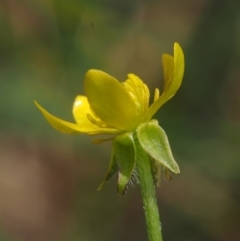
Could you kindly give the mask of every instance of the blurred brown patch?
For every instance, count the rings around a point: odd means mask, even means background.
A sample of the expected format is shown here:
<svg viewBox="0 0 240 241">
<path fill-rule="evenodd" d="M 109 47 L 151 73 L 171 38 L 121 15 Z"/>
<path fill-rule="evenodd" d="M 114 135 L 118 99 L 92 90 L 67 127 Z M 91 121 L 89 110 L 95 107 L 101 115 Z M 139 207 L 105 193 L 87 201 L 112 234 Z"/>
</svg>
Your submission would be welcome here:
<svg viewBox="0 0 240 241">
<path fill-rule="evenodd" d="M 74 181 L 74 173 L 73 162 L 69 161 L 74 158 L 65 150 L 63 151 L 56 147 L 52 146 L 50 147 L 45 144 L 38 141 L 29 141 L 28 139 L 12 137 L 3 137 L 0 141 L 1 151 L 0 174 L 0 220 L 5 231 L 13 238 L 17 238 L 17 240 L 32 241 L 53 240 L 57 238 L 57 234 L 61 234 L 61 230 L 66 224 L 66 219 L 71 213 L 70 205 L 73 199 Z"/>
</svg>

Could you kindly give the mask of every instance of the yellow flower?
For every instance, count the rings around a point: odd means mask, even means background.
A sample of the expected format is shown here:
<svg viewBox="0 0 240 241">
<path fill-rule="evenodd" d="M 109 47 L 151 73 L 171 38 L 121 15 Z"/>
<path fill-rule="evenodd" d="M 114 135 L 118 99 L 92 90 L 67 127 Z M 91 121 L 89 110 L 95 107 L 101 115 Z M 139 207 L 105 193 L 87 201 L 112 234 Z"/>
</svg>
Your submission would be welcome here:
<svg viewBox="0 0 240 241">
<path fill-rule="evenodd" d="M 68 122 L 52 115 L 43 108 L 35 101 L 36 105 L 50 124 L 57 130 L 64 133 L 76 133 L 92 135 L 107 134 L 115 136 L 127 132 L 133 132 L 142 123 L 148 122 L 162 105 L 170 99 L 177 91 L 181 84 L 184 72 L 184 57 L 183 52 L 178 43 L 174 43 L 174 57 L 165 53 L 162 57 L 164 76 L 163 90 L 160 94 L 159 88 L 155 90 L 154 101 L 149 107 L 149 98 L 150 96 L 148 87 L 143 82 L 140 78 L 133 74 L 128 74 L 127 80 L 121 83 L 115 78 L 100 70 L 89 70 L 86 74 L 84 80 L 84 87 L 86 96 L 80 95 L 76 97 L 73 106 L 73 115 L 76 123 Z"/>
<path fill-rule="evenodd" d="M 128 74 L 127 80 L 121 83 L 116 79 L 106 73 L 99 70 L 90 70 L 86 73 L 84 81 L 85 96 L 80 95 L 76 97 L 73 106 L 73 115 L 76 123 L 71 123 L 58 118 L 49 113 L 36 102 L 36 105 L 50 124 L 59 131 L 65 133 L 76 133 L 92 135 L 97 135 L 104 134 L 111 135 L 106 139 L 95 139 L 94 144 L 113 139 L 113 145 L 111 159 L 106 176 L 99 187 L 100 190 L 107 180 L 116 172 L 118 172 L 118 193 L 123 196 L 131 179 L 138 176 L 138 170 L 137 165 L 141 165 L 141 155 L 149 157 L 153 179 L 157 186 L 162 170 L 169 179 L 169 170 L 175 173 L 180 173 L 179 168 L 173 157 L 166 134 L 156 120 L 151 120 L 153 116 L 161 106 L 173 96 L 177 91 L 181 84 L 184 72 L 184 56 L 181 48 L 176 42 L 174 45 L 174 56 L 164 54 L 162 58 L 164 77 L 163 90 L 161 94 L 158 88 L 155 90 L 154 101 L 149 107 L 149 89 L 140 78 L 133 74 Z"/>
</svg>

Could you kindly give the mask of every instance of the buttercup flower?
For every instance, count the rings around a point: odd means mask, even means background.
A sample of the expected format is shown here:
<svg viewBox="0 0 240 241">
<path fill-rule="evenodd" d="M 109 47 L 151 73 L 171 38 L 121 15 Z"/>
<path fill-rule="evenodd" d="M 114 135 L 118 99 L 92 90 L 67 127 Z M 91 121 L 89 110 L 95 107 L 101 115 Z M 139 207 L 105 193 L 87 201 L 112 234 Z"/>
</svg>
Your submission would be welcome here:
<svg viewBox="0 0 240 241">
<path fill-rule="evenodd" d="M 175 95 L 181 84 L 184 72 L 184 57 L 183 52 L 178 43 L 174 43 L 174 57 L 165 53 L 162 57 L 164 79 L 163 90 L 155 89 L 154 98 L 154 102 L 149 106 L 149 89 L 138 76 L 129 73 L 125 82 L 120 82 L 113 77 L 102 71 L 92 69 L 87 72 L 84 79 L 84 87 L 86 96 L 81 95 L 77 96 L 74 102 L 72 111 L 76 123 L 68 122 L 52 115 L 48 112 L 36 102 L 35 103 L 38 108 L 50 124 L 58 131 L 69 134 L 74 133 L 93 135 L 101 135 L 99 134 L 109 135 L 109 139 L 96 139 L 95 144 L 105 140 L 114 139 L 114 145 L 112 158 L 106 179 L 121 166 L 121 160 L 126 158 L 120 154 L 124 145 L 133 149 L 127 152 L 133 155 L 131 158 L 134 162 L 129 169 L 129 174 L 124 174 L 127 180 L 123 183 L 122 192 L 123 192 L 131 175 L 133 175 L 136 162 L 135 145 L 135 141 L 137 138 L 142 147 L 149 155 L 155 164 L 159 164 L 168 170 L 178 173 L 179 169 L 177 164 L 173 159 L 166 135 L 162 128 L 158 124 L 156 120 L 151 120 L 154 115 L 162 105 Z M 154 171 L 158 170 L 155 167 Z"/>
</svg>

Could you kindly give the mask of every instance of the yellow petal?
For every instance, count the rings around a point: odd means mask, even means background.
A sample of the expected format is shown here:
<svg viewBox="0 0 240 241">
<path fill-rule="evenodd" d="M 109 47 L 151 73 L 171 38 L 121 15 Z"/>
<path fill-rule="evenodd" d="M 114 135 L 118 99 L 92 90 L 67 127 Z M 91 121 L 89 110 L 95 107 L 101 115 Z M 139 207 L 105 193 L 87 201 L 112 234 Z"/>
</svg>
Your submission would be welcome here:
<svg viewBox="0 0 240 241">
<path fill-rule="evenodd" d="M 119 133 L 119 131 L 114 129 L 103 129 L 98 127 L 94 128 L 94 129 L 88 126 L 80 126 L 74 123 L 68 122 L 61 119 L 52 115 L 48 112 L 35 101 L 34 102 L 37 107 L 42 113 L 51 126 L 57 130 L 63 133 L 70 134 L 75 133 L 79 133 L 92 135 L 101 134 L 112 134 Z"/>
<path fill-rule="evenodd" d="M 173 96 L 174 96 L 177 91 L 181 85 L 184 72 L 184 55 L 182 50 L 179 44 L 175 42 L 174 47 L 174 64 L 173 66 L 171 62 L 171 58 L 167 56 L 163 57 L 164 75 L 165 78 L 168 78 L 164 80 L 164 89 L 162 95 L 151 105 L 147 114 L 146 120 L 150 120 L 160 107 Z M 167 79 L 170 78 L 169 80 Z M 173 68 L 174 65 L 174 69 Z"/>
<path fill-rule="evenodd" d="M 158 88 L 156 88 L 154 94 L 154 102 L 158 100 L 159 98 L 160 92 Z"/>
<path fill-rule="evenodd" d="M 87 96 L 80 96 L 80 95 L 76 97 L 73 106 L 73 110 L 72 108 L 73 115 L 75 120 L 78 125 L 81 125 L 87 122 L 88 125 L 93 125 L 89 120 L 87 117 L 88 112 L 89 114 L 91 113 L 90 106 L 86 97 Z"/>
<path fill-rule="evenodd" d="M 165 91 L 166 91 L 166 95 L 170 96 L 168 97 L 170 98 L 176 93 L 181 85 L 184 73 L 184 56 L 183 51 L 178 43 L 175 43 L 174 46 L 174 73 L 170 83 Z"/>
<path fill-rule="evenodd" d="M 125 89 L 122 84 L 118 82 L 115 78 L 111 76 L 106 73 L 99 70 L 90 70 L 85 74 L 84 85 L 85 91 L 90 105 L 93 110 L 96 114 L 101 120 L 109 125 L 114 127 L 120 130 L 132 130 L 135 126 L 135 121 L 137 114 L 137 107 L 135 103 L 129 94 Z"/>
<path fill-rule="evenodd" d="M 94 121 L 99 123 L 99 126 L 101 123 L 101 127 L 105 125 L 104 124 L 101 120 L 97 120 L 94 113 L 93 112 L 90 107 L 87 97 L 79 95 L 79 96 L 76 97 L 74 102 L 72 111 L 73 113 L 74 118 L 76 122 L 79 126 L 87 126 L 91 129 L 95 129 L 99 127 L 94 123 L 93 123 L 89 120 L 90 118 L 94 119 Z M 105 126 L 106 128 L 106 123 Z"/>
<path fill-rule="evenodd" d="M 63 133 L 71 134 L 72 133 L 78 132 L 80 131 L 78 125 L 77 125 L 73 123 L 68 122 L 61 119 L 52 115 L 48 112 L 35 101 L 34 102 L 37 107 L 42 113 L 46 119 L 52 126 L 53 127 L 57 130 Z"/>
<path fill-rule="evenodd" d="M 163 92 L 167 89 L 168 85 L 170 82 L 172 78 L 174 71 L 174 60 L 173 56 L 167 54 L 163 54 L 162 57 L 163 71 L 164 77 L 164 81 Z"/>
<path fill-rule="evenodd" d="M 125 88 L 130 94 L 133 99 L 136 103 L 138 114 L 141 115 L 148 110 L 149 102 L 149 90 L 148 88 L 139 77 L 133 74 L 128 74 L 128 78 L 123 84 Z"/>
<path fill-rule="evenodd" d="M 179 44 L 175 42 L 174 47 L 174 70 L 171 78 L 168 84 L 164 90 L 164 92 L 161 99 L 163 100 L 160 100 L 164 103 L 172 97 L 177 91 L 181 85 L 184 72 L 184 55 L 182 50 Z M 168 66 L 169 72 L 171 71 L 169 70 L 173 68 L 170 65 Z"/>
</svg>

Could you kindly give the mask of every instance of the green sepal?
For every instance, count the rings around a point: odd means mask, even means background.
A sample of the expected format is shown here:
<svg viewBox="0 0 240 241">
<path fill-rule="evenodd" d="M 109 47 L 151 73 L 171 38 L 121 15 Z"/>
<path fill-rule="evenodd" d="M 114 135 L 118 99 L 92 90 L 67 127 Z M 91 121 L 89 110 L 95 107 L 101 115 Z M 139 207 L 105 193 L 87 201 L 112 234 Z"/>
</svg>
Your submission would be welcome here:
<svg viewBox="0 0 240 241">
<path fill-rule="evenodd" d="M 112 150 L 111 158 L 108 168 L 108 170 L 103 180 L 97 189 L 98 191 L 102 189 L 105 184 L 114 174 L 117 170 L 118 169 L 116 161 L 116 157 L 114 148 L 112 148 Z"/>
<path fill-rule="evenodd" d="M 161 182 L 162 172 L 162 165 L 157 162 L 150 156 L 149 157 L 149 158 L 151 166 L 151 170 L 154 182 L 154 185 L 157 187 L 159 187 Z"/>
<path fill-rule="evenodd" d="M 116 137 L 114 141 L 114 149 L 116 156 L 116 160 L 118 168 L 118 194 L 123 195 L 125 192 L 133 173 L 136 165 L 136 150 L 133 135 L 133 134 L 129 132 L 123 134 Z"/>
<path fill-rule="evenodd" d="M 140 143 L 143 149 L 158 163 L 175 173 L 179 173 L 180 171 L 178 165 L 174 159 L 171 150 L 166 133 L 165 132 L 158 124 L 159 123 L 155 120 L 151 120 L 150 122 L 141 124 L 137 129 L 137 136 Z"/>
</svg>

